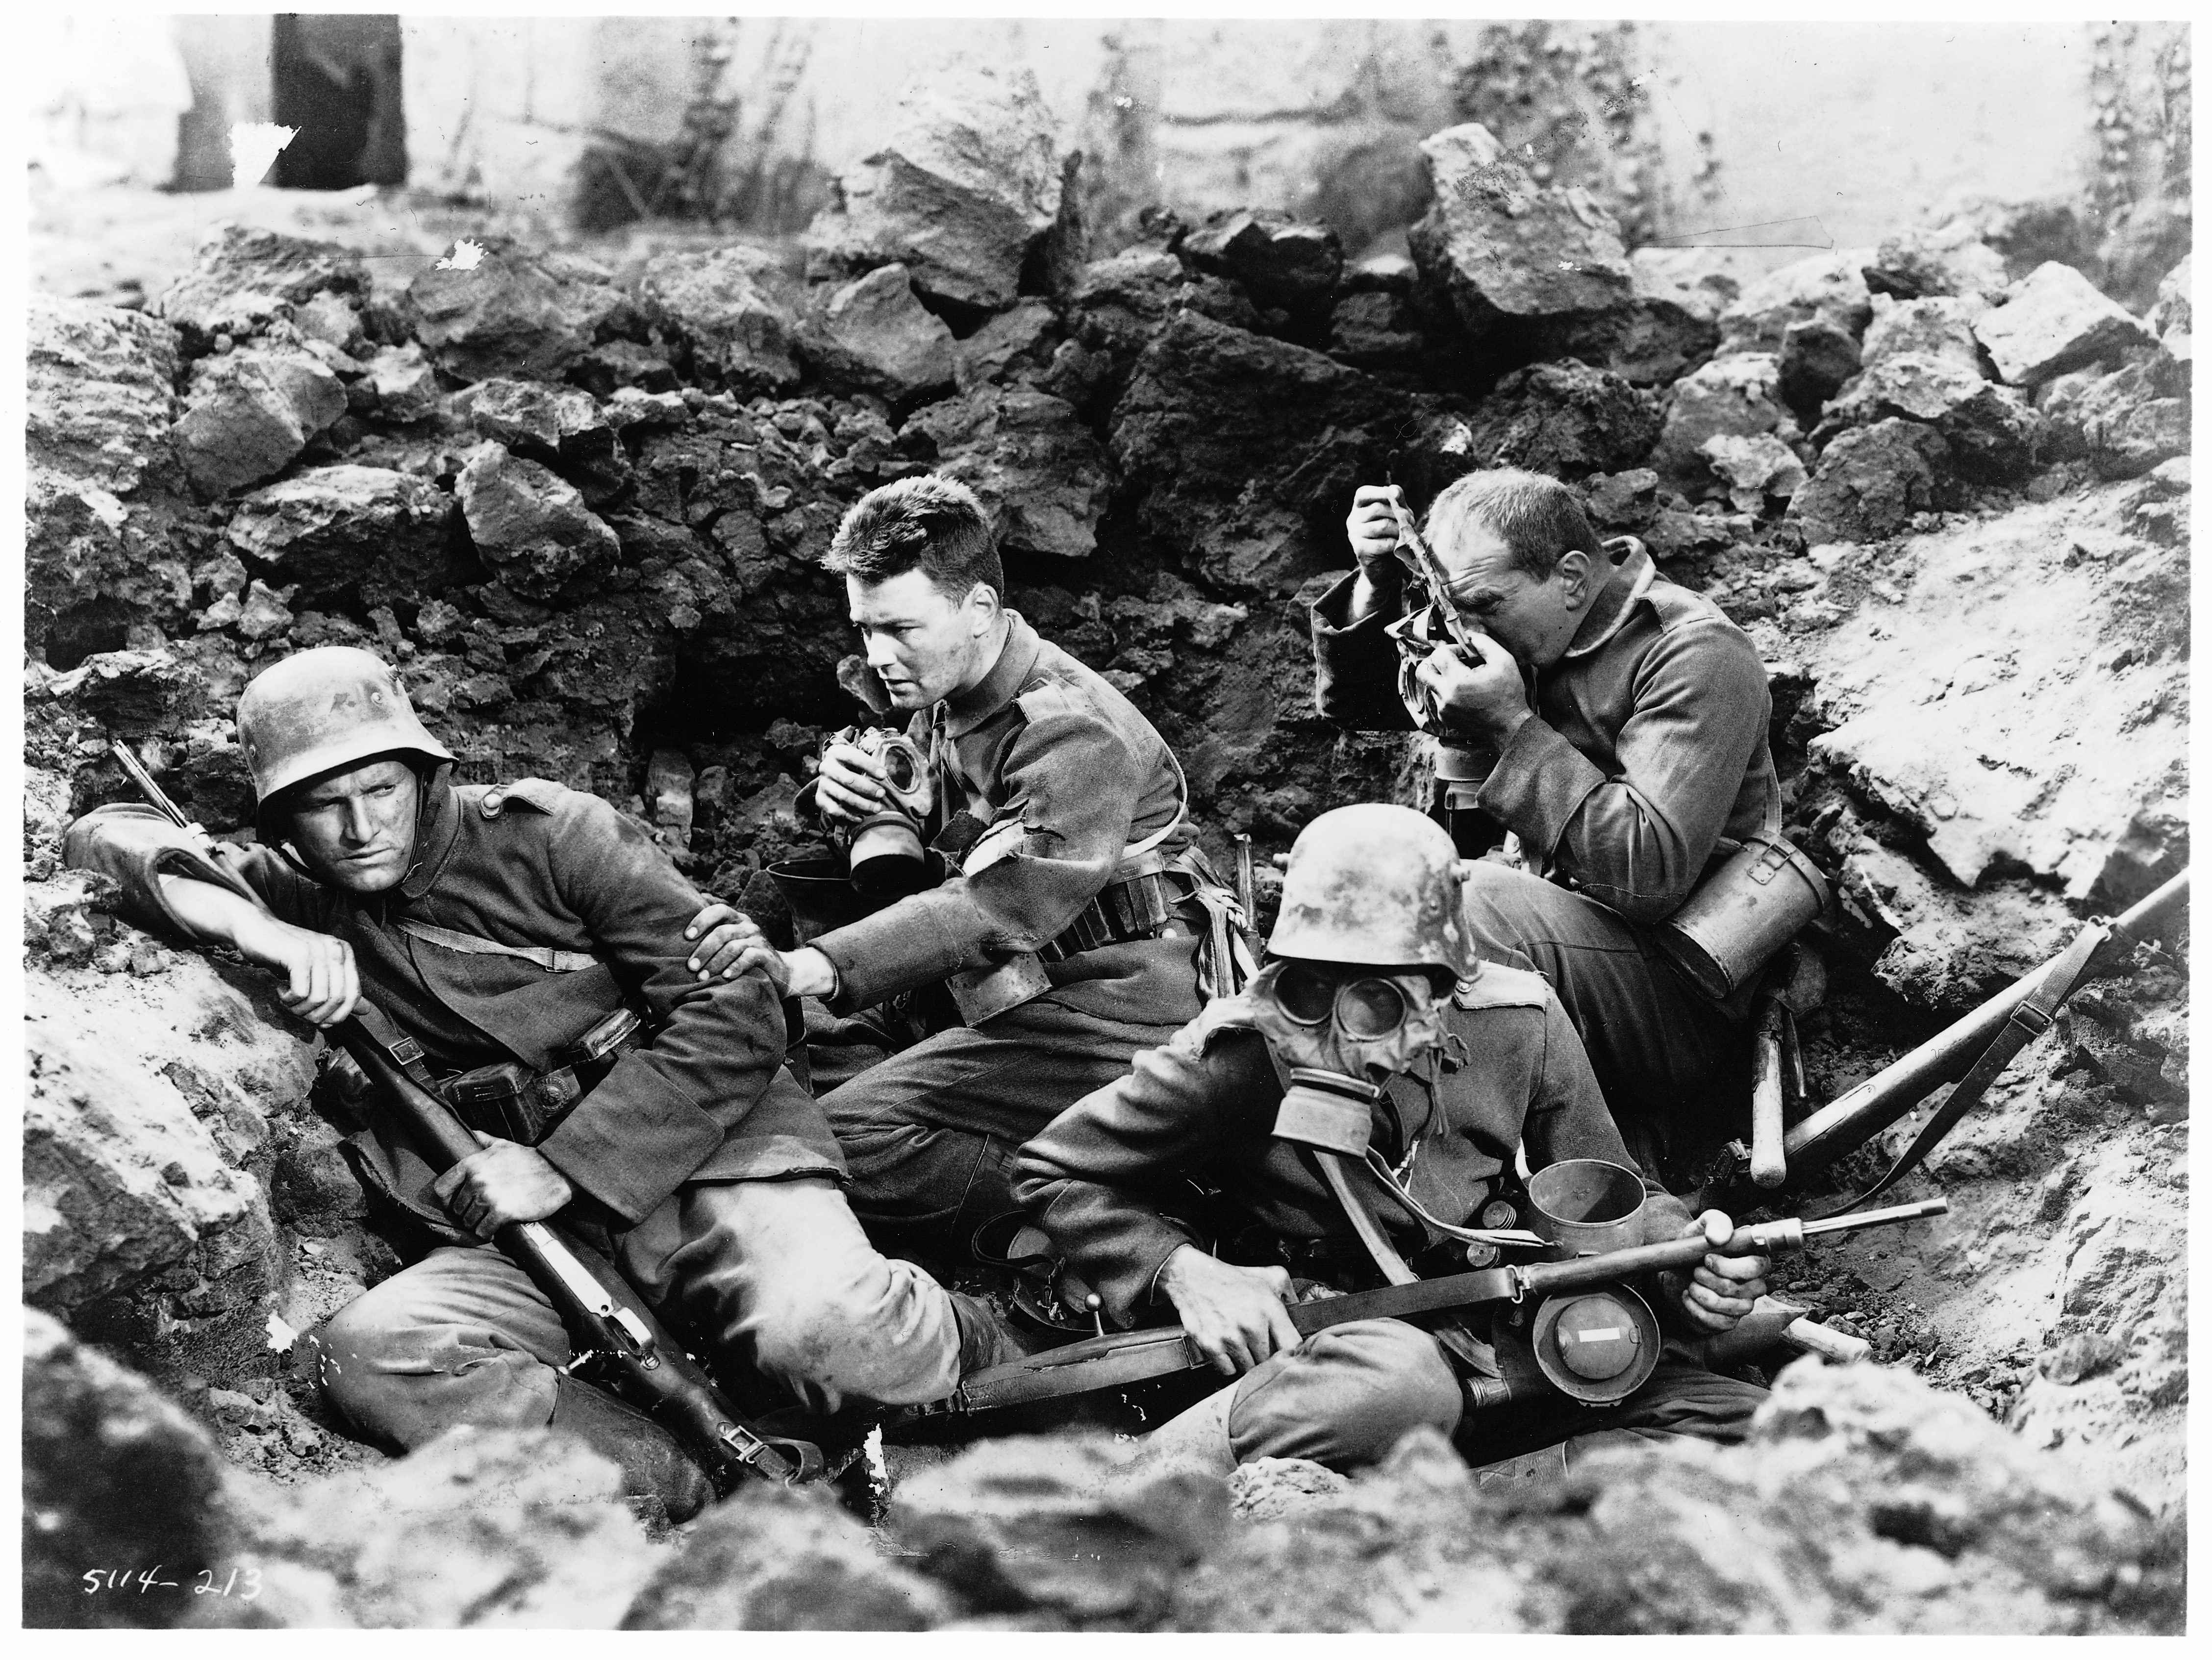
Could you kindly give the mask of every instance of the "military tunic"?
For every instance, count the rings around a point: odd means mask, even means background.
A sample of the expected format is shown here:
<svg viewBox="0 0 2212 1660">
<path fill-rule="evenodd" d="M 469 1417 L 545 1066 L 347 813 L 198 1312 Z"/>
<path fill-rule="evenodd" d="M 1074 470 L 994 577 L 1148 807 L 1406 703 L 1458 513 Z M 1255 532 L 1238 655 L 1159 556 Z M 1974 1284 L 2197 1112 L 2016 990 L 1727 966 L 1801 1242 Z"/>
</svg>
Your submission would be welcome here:
<svg viewBox="0 0 2212 1660">
<path fill-rule="evenodd" d="M 1093 1285 L 1118 1325 L 1157 1322 L 1155 1281 L 1169 1257 L 1199 1236 L 1178 1213 L 1191 1177 L 1220 1189 L 1220 1203 L 1285 1243 L 1340 1241 L 1358 1255 L 1349 1221 L 1308 1156 L 1270 1133 L 1288 1079 L 1242 996 L 1217 1001 L 1170 1043 L 1139 1056 L 1129 1076 L 1078 1102 L 1019 1152 L 1014 1189 L 1030 1214 Z M 1172 1444 L 1188 1445 L 1191 1422 L 1208 1422 L 1234 1462 L 1292 1456 L 1341 1466 L 1371 1462 L 1420 1423 L 1455 1434 L 1465 1456 L 1477 1462 L 1597 1433 L 1686 1434 L 1737 1440 L 1762 1393 L 1672 1356 L 1635 1396 L 1601 1414 L 1567 1402 L 1537 1402 L 1467 1418 L 1451 1364 L 1430 1334 L 1399 1320 L 1369 1320 L 1332 1328 L 1261 1364 L 1227 1391 L 1159 1432 Z M 1417 1205 L 1439 1219 L 1470 1226 L 1522 1153 L 1532 1172 L 1567 1158 L 1598 1158 L 1634 1169 L 1564 1010 L 1537 975 L 1488 964 L 1457 999 L 1450 1028 L 1461 1040 L 1433 1085 L 1412 1077 L 1392 1079 L 1370 1121 L 1370 1140 Z M 1353 1161 L 1346 1161 L 1352 1183 L 1405 1256 L 1443 1238 Z M 1688 1208 L 1646 1177 L 1646 1238 L 1674 1237 L 1690 1223 Z"/>
<path fill-rule="evenodd" d="M 1173 861 L 1191 846 L 1179 769 L 1159 733 L 1115 687 L 1010 613 L 1007 639 L 992 669 L 975 688 L 914 717 L 907 734 L 932 757 L 939 795 L 927 836 L 964 811 L 981 829 L 943 884 L 812 939 L 838 972 L 831 1010 L 841 1014 L 1048 945 L 1111 880 L 1134 845 Z M 975 1025 L 944 1028 L 824 1094 L 822 1104 L 852 1170 L 854 1205 L 864 1220 L 912 1240 L 963 1249 L 975 1225 L 1014 1207 L 1005 1178 L 1012 1150 L 1073 1100 L 1122 1074 L 1136 1053 L 1164 1041 L 1200 1010 L 1195 959 L 1203 916 L 1188 907 L 1162 938 L 1110 944 L 1042 964 L 1048 989 Z"/>
<path fill-rule="evenodd" d="M 1648 554 L 1630 543 L 1561 660 L 1534 672 L 1531 717 L 1505 743 L 1478 797 L 1481 810 L 1512 832 L 1544 882 L 1486 861 L 1470 885 L 1470 918 L 1486 957 L 1539 970 L 1552 980 L 1586 1043 L 1607 1099 L 1625 1127 L 1656 1133 L 1655 1118 L 1690 1118 L 1710 1128 L 1723 1099 L 1741 1088 L 1743 1009 L 1720 1009 L 1697 996 L 1658 951 L 1649 927 L 1676 910 L 1710 867 L 1779 816 L 1778 782 L 1766 735 L 1772 706 L 1765 669 L 1749 638 L 1709 600 L 1656 576 Z M 1356 573 L 1331 587 L 1311 607 L 1318 708 L 1325 717 L 1364 729 L 1411 729 L 1413 721 L 1397 694 L 1398 646 L 1387 635 L 1388 609 L 1347 622 Z"/>
</svg>

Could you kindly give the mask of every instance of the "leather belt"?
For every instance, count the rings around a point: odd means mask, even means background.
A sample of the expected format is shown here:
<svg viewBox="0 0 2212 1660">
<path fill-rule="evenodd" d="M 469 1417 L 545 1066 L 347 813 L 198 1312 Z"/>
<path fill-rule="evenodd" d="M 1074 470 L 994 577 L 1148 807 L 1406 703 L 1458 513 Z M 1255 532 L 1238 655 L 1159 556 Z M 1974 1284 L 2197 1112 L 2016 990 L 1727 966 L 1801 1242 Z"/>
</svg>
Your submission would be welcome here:
<svg viewBox="0 0 2212 1660">
<path fill-rule="evenodd" d="M 1176 921 L 1174 909 L 1177 897 L 1161 870 L 1110 883 L 1085 905 L 1067 928 L 1038 952 L 1045 961 L 1057 961 L 1110 945 L 1162 938 Z"/>
</svg>

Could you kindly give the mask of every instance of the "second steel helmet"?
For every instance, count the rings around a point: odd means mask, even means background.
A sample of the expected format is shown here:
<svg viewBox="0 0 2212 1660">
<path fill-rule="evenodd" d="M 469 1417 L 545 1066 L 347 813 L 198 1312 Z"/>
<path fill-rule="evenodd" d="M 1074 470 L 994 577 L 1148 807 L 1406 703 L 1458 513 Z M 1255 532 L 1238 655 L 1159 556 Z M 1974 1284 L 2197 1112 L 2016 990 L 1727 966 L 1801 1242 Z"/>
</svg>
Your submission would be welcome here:
<svg viewBox="0 0 2212 1660">
<path fill-rule="evenodd" d="M 1277 924 L 1267 943 L 1270 956 L 1383 966 L 1431 965 L 1465 979 L 1474 972 L 1475 962 L 1462 905 L 1463 869 L 1450 836 L 1430 819 L 1407 807 L 1370 803 L 1332 810 L 1313 819 L 1295 840 L 1285 870 Z"/>
<path fill-rule="evenodd" d="M 256 677 L 240 695 L 235 722 L 259 805 L 264 806 L 284 790 L 336 769 L 392 752 L 411 752 L 434 763 L 453 761 L 453 755 L 423 727 L 393 669 L 374 654 L 353 647 L 313 648 L 286 658 Z"/>
</svg>

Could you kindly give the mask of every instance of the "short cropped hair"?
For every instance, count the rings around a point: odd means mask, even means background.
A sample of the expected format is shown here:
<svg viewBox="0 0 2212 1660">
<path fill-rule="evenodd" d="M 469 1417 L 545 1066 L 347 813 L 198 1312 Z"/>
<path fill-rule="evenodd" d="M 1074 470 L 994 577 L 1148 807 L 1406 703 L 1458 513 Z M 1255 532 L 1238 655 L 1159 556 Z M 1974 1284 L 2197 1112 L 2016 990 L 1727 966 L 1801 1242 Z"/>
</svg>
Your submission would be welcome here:
<svg viewBox="0 0 2212 1660">
<path fill-rule="evenodd" d="M 1468 525 L 1486 528 L 1498 536 L 1512 552 L 1512 567 L 1539 581 L 1550 577 L 1566 552 L 1579 550 L 1596 560 L 1601 545 L 1577 496 L 1568 486 L 1550 477 L 1517 470 L 1500 469 L 1469 473 L 1453 482 L 1435 498 L 1427 518 L 1427 534 L 1431 545 L 1442 550 L 1451 535 Z"/>
<path fill-rule="evenodd" d="M 984 507 L 971 489 L 951 477 L 933 474 L 902 478 L 870 491 L 846 514 L 822 562 L 826 569 L 872 585 L 921 568 L 939 590 L 955 599 L 964 599 L 976 582 L 986 584 L 1003 599 L 1006 578 Z"/>
</svg>

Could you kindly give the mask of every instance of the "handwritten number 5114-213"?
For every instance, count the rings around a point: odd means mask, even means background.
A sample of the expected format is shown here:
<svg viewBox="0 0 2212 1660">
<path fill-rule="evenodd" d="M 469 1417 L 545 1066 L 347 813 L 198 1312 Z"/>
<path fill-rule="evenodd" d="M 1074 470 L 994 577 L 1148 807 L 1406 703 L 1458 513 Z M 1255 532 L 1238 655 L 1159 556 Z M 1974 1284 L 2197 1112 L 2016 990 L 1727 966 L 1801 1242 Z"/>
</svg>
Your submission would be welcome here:
<svg viewBox="0 0 2212 1660">
<path fill-rule="evenodd" d="M 155 1589 L 182 1589 L 181 1581 L 161 1578 L 162 1565 L 157 1564 L 151 1567 L 135 1571 L 128 1569 L 87 1570 L 81 1577 L 85 1594 L 95 1595 L 104 1591 L 132 1591 L 143 1596 Z M 232 1569 L 221 1577 L 216 1569 L 204 1568 L 196 1572 L 191 1590 L 196 1595 L 236 1596 L 244 1602 L 255 1599 L 261 1591 L 259 1570 L 251 1567 Z"/>
</svg>

